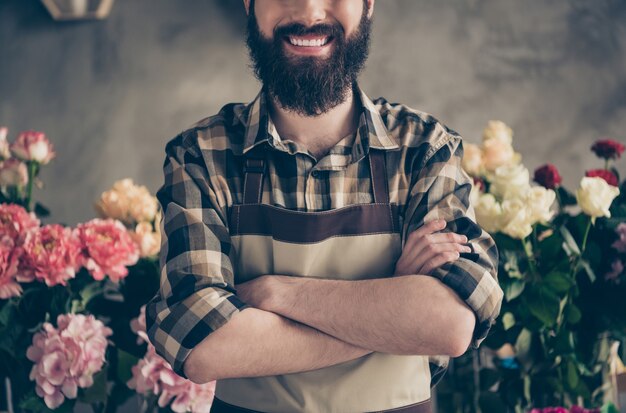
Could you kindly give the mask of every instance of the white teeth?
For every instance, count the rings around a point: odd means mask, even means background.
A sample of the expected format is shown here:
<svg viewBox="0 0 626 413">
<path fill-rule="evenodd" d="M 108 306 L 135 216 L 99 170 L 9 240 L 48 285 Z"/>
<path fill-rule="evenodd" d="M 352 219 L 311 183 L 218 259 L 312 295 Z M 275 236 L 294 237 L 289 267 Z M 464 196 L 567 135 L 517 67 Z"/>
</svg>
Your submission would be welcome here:
<svg viewBox="0 0 626 413">
<path fill-rule="evenodd" d="M 290 43 L 294 45 L 308 47 L 315 46 L 319 46 L 317 47 L 324 45 L 328 42 L 328 38 L 323 38 L 311 40 L 305 39 L 300 39 L 292 37 L 289 37 Z"/>
</svg>

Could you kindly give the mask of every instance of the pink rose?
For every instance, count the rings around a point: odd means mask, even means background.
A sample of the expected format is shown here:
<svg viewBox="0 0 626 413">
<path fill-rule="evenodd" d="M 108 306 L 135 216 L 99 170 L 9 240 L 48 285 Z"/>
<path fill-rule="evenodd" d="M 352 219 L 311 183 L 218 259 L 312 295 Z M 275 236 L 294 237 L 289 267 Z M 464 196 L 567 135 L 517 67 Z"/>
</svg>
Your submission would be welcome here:
<svg viewBox="0 0 626 413">
<path fill-rule="evenodd" d="M 26 161 L 35 161 L 41 164 L 46 164 L 56 156 L 52 145 L 43 132 L 31 131 L 26 131 L 19 134 L 17 138 L 10 146 L 11 152 L 17 157 Z"/>
<path fill-rule="evenodd" d="M 88 270 L 95 280 L 102 280 L 107 274 L 115 283 L 128 275 L 127 266 L 134 265 L 139 259 L 139 248 L 128 233 L 124 225 L 118 220 L 96 218 L 86 223 L 79 224 L 76 229 L 82 248 L 82 265 Z"/>
<path fill-rule="evenodd" d="M 60 284 L 65 286 L 68 279 L 74 278 L 76 272 L 80 267 L 79 263 L 80 253 L 80 244 L 78 239 L 70 228 L 64 227 L 58 224 L 50 224 L 26 233 L 23 248 L 24 252 L 21 259 L 18 281 L 29 282 L 36 279 L 44 282 L 49 286 Z"/>
<path fill-rule="evenodd" d="M 28 170 L 26 164 L 17 158 L 8 158 L 0 164 L 0 185 L 7 186 L 25 186 L 28 182 Z"/>
<path fill-rule="evenodd" d="M 6 138 L 7 138 L 8 130 L 6 127 L 0 127 L 0 160 L 4 159 L 8 159 L 11 155 L 10 153 L 9 144 Z"/>
</svg>

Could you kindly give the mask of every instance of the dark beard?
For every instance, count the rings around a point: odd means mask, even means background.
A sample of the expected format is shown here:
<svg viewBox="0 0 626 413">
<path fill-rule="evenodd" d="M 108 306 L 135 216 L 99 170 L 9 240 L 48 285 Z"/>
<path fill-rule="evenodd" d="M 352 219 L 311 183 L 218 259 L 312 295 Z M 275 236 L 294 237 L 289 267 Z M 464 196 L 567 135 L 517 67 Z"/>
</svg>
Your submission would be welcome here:
<svg viewBox="0 0 626 413">
<path fill-rule="evenodd" d="M 315 116 L 326 112 L 345 101 L 351 88 L 355 85 L 358 75 L 363 68 L 369 51 L 369 42 L 371 30 L 371 22 L 367 15 L 366 0 L 359 25 L 355 33 L 346 41 L 343 27 L 339 24 L 321 24 L 308 28 L 298 23 L 281 27 L 274 31 L 272 40 L 266 39 L 260 32 L 254 12 L 254 1 L 251 1 L 247 27 L 246 42 L 252 62 L 255 75 L 262 82 L 264 89 L 277 99 L 282 108 L 306 116 Z M 334 43 L 330 56 L 322 58 L 314 56 L 287 56 L 284 51 L 284 37 L 290 35 L 303 35 L 305 34 L 318 34 L 332 37 Z"/>
</svg>

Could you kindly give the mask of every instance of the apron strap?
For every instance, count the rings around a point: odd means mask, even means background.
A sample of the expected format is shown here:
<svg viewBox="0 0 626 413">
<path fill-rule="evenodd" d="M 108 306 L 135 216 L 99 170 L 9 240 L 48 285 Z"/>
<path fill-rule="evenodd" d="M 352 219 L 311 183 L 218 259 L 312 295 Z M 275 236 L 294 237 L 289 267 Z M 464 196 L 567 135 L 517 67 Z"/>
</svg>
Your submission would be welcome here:
<svg viewBox="0 0 626 413">
<path fill-rule="evenodd" d="M 263 153 L 252 150 L 246 155 L 244 170 L 244 184 L 243 193 L 244 197 L 243 202 L 245 204 L 252 204 L 261 203 L 263 186 L 263 179 L 265 167 L 265 161 Z"/>
<path fill-rule="evenodd" d="M 374 195 L 374 203 L 389 203 L 389 193 L 387 176 L 385 154 L 383 151 L 369 149 L 369 153 L 371 178 Z"/>
</svg>

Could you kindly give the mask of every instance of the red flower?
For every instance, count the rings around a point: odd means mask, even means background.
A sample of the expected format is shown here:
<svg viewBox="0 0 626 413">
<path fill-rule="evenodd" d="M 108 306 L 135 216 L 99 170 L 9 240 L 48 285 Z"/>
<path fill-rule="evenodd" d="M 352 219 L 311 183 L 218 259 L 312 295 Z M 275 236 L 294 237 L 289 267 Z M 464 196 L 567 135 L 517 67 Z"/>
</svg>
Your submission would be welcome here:
<svg viewBox="0 0 626 413">
<path fill-rule="evenodd" d="M 605 180 L 609 184 L 614 186 L 618 186 L 618 178 L 610 171 L 603 169 L 594 169 L 586 171 L 585 176 L 590 177 L 599 177 Z"/>
<path fill-rule="evenodd" d="M 481 191 L 485 191 L 486 187 L 485 183 L 481 178 L 475 177 L 473 178 L 474 186 L 477 186 Z"/>
<path fill-rule="evenodd" d="M 591 146 L 591 150 L 599 157 L 607 160 L 611 159 L 615 159 L 619 158 L 626 148 L 623 144 L 614 140 L 608 139 L 598 140 Z"/>
<path fill-rule="evenodd" d="M 534 181 L 538 183 L 548 189 L 554 189 L 561 184 L 562 178 L 559 173 L 557 168 L 552 164 L 547 164 L 536 169 L 534 173 Z"/>
</svg>

